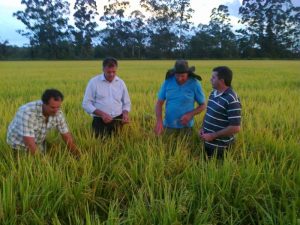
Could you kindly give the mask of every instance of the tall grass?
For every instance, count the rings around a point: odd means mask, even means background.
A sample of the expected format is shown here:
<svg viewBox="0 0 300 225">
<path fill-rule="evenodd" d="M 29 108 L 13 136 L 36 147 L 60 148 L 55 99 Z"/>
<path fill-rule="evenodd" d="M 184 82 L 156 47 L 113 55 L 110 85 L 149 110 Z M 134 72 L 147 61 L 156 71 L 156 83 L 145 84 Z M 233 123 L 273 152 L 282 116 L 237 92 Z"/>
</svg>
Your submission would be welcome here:
<svg viewBox="0 0 300 225">
<path fill-rule="evenodd" d="M 0 62 L 0 224 L 171 224 L 294 224 L 300 224 L 300 103 L 299 92 L 300 86 L 299 61 L 190 61 L 190 65 L 195 65 L 203 80 L 202 84 L 207 97 L 211 90 L 210 72 L 213 67 L 220 65 L 228 65 L 234 72 L 233 86 L 239 95 L 243 106 L 243 119 L 242 130 L 238 135 L 235 147 L 227 155 L 222 163 L 213 160 L 209 162 L 205 161 L 201 140 L 196 136 L 204 114 L 197 116 L 194 136 L 190 138 L 178 137 L 156 137 L 153 133 L 154 119 L 154 107 L 158 89 L 163 81 L 166 70 L 173 66 L 174 61 L 121 61 L 118 72 L 127 85 L 132 100 L 131 123 L 123 129 L 120 134 L 104 139 L 95 139 L 91 137 L 91 119 L 80 106 L 88 79 L 101 71 L 100 61 L 51 61 L 27 62 Z M 19 107 L 27 102 L 39 99 L 44 89 L 53 87 L 61 90 L 65 96 L 63 107 L 69 126 L 83 155 L 79 160 L 74 159 L 69 153 L 55 131 L 48 134 L 48 140 L 51 144 L 49 151 L 45 155 L 31 156 L 22 153 L 17 159 L 5 142 L 7 127 Z"/>
</svg>

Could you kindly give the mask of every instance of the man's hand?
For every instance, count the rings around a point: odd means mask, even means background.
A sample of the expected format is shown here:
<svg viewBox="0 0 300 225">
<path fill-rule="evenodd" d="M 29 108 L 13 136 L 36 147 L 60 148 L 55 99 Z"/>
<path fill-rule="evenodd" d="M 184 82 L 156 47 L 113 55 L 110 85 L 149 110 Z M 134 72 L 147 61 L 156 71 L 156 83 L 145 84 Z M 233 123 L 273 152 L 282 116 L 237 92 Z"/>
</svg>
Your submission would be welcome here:
<svg viewBox="0 0 300 225">
<path fill-rule="evenodd" d="M 164 102 L 164 100 L 158 100 L 155 107 L 156 117 L 156 122 L 157 120 L 156 125 L 154 131 L 156 135 L 161 135 L 163 133 L 164 127 L 163 129 L 162 114 L 162 109 Z"/>
<path fill-rule="evenodd" d="M 203 131 L 201 128 L 200 132 L 200 136 L 203 141 L 211 142 L 212 141 L 216 138 L 215 133 L 203 133 Z"/>
<path fill-rule="evenodd" d="M 202 127 L 199 131 L 199 136 L 201 139 L 201 135 L 204 134 L 204 129 Z"/>
<path fill-rule="evenodd" d="M 62 137 L 68 148 L 68 149 L 73 156 L 78 159 L 79 157 L 80 159 L 81 153 L 75 144 L 73 140 L 73 138 L 70 132 L 62 134 L 61 135 Z"/>
<path fill-rule="evenodd" d="M 164 130 L 163 123 L 162 121 L 157 121 L 156 124 L 154 131 L 156 135 L 161 135 L 162 134 Z"/>
<path fill-rule="evenodd" d="M 97 109 L 92 113 L 102 118 L 103 122 L 107 124 L 111 122 L 112 122 L 113 118 L 108 114 L 98 109 Z"/>
<path fill-rule="evenodd" d="M 101 113 L 101 117 L 103 121 L 103 122 L 107 124 L 112 122 L 113 120 L 113 118 L 108 114 L 104 112 Z"/>
<path fill-rule="evenodd" d="M 186 126 L 193 117 L 194 116 L 190 113 L 187 113 L 183 115 L 180 119 L 180 123 L 185 126 Z"/>
<path fill-rule="evenodd" d="M 76 147 L 76 148 L 71 149 L 73 150 L 70 149 L 71 154 L 77 159 L 80 159 L 81 155 L 81 154 L 80 150 Z"/>
<path fill-rule="evenodd" d="M 237 133 L 240 131 L 240 126 L 228 126 L 223 129 L 213 133 L 204 133 L 202 129 L 201 129 L 199 134 L 201 139 L 208 142 L 212 141 L 217 138 L 222 137 L 228 137 Z"/>
<path fill-rule="evenodd" d="M 31 137 L 23 136 L 23 140 L 29 152 L 33 155 L 37 154 L 38 152 L 37 146 L 35 142 L 35 138 L 33 137 Z"/>
<path fill-rule="evenodd" d="M 124 124 L 129 123 L 129 115 L 127 111 L 123 111 L 122 118 L 122 123 Z"/>
</svg>

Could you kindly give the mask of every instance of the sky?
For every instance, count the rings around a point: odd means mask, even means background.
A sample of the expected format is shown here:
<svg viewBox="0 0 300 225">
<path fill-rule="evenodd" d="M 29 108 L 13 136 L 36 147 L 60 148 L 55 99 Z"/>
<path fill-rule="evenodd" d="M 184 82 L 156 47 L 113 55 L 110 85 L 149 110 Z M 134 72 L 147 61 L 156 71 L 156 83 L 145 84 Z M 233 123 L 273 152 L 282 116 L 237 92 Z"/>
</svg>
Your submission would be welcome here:
<svg viewBox="0 0 300 225">
<path fill-rule="evenodd" d="M 26 29 L 22 22 L 18 20 L 11 15 L 16 11 L 25 9 L 24 5 L 21 4 L 21 0 L 0 0 L 0 43 L 6 40 L 12 45 L 22 46 L 28 44 L 28 39 L 16 32 L 20 29 Z M 195 11 L 191 20 L 197 26 L 199 23 L 206 24 L 209 22 L 212 9 L 219 6 L 221 4 L 226 5 L 229 7 L 231 23 L 235 29 L 240 27 L 240 24 L 238 24 L 238 10 L 241 4 L 242 0 L 190 0 L 191 6 Z M 103 6 L 107 4 L 109 0 L 96 0 L 98 7 L 98 12 L 100 16 L 103 11 Z M 73 8 L 75 0 L 69 0 L 71 12 L 70 15 L 73 15 Z M 129 0 L 133 8 L 138 4 L 138 0 Z M 295 6 L 300 6 L 300 0 L 291 0 Z M 70 16 L 70 22 L 72 25 L 72 16 Z"/>
</svg>

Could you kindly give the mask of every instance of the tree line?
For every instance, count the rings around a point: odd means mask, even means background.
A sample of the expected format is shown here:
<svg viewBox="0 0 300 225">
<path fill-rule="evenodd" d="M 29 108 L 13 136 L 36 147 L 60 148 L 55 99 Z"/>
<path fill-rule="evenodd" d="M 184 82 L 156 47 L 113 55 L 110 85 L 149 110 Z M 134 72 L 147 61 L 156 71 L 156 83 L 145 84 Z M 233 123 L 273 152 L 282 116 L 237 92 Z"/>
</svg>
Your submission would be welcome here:
<svg viewBox="0 0 300 225">
<path fill-rule="evenodd" d="M 228 6 L 221 5 L 211 10 L 210 23 L 196 25 L 190 22 L 194 11 L 190 5 L 190 0 L 139 0 L 141 10 L 131 10 L 130 1 L 122 0 L 111 0 L 104 7 L 103 15 L 98 14 L 96 0 L 75 0 L 73 17 L 74 25 L 70 25 L 70 3 L 65 0 L 22 0 L 21 3 L 26 6 L 24 10 L 17 11 L 12 15 L 26 26 L 24 30 L 17 30 L 20 34 L 28 38 L 29 42 L 28 46 L 19 47 L 10 45 L 8 41 L 0 41 L 0 59 L 87 59 L 102 58 L 109 55 L 119 58 L 138 59 L 213 58 L 300 58 L 300 7 L 295 7 L 290 0 L 243 0 L 239 10 L 240 23 L 242 28 L 234 31 L 230 18 Z M 99 15 L 101 20 L 96 21 Z M 104 27 L 99 26 L 100 21 Z"/>
</svg>

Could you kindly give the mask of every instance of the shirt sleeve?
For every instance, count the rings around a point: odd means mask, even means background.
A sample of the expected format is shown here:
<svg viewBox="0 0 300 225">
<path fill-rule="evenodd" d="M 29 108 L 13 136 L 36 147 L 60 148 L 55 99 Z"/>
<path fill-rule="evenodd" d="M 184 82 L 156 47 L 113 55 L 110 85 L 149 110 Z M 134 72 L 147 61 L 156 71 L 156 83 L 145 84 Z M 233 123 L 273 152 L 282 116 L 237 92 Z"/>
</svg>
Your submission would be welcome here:
<svg viewBox="0 0 300 225">
<path fill-rule="evenodd" d="M 124 82 L 123 84 L 123 88 L 122 103 L 123 103 L 122 107 L 122 111 L 126 111 L 125 110 L 129 112 L 131 108 L 131 103 L 128 91 L 126 86 Z"/>
<path fill-rule="evenodd" d="M 196 81 L 195 94 L 195 99 L 198 104 L 201 105 L 205 103 L 205 97 L 204 93 L 202 89 L 202 87 L 200 82 Z"/>
<path fill-rule="evenodd" d="M 69 132 L 68 126 L 66 122 L 66 120 L 62 112 L 61 111 L 57 117 L 57 128 L 61 134 L 64 134 Z"/>
<path fill-rule="evenodd" d="M 161 87 L 158 94 L 158 99 L 161 100 L 166 100 L 166 82 L 165 80 Z"/>
<path fill-rule="evenodd" d="M 18 122 L 19 126 L 18 133 L 22 136 L 31 137 L 35 137 L 34 130 L 34 123 L 32 119 L 32 117 L 29 112 L 24 111 L 20 111 L 17 116 L 18 118 Z"/>
<path fill-rule="evenodd" d="M 95 100 L 95 87 L 92 81 L 93 80 L 90 80 L 85 91 L 85 93 L 82 104 L 83 109 L 88 113 L 91 114 L 96 110 L 96 108 L 93 104 L 93 103 Z"/>
<path fill-rule="evenodd" d="M 231 101 L 228 105 L 227 115 L 228 114 L 229 125 L 234 126 L 239 126 L 241 123 L 241 105 L 239 100 L 238 98 L 233 101 Z"/>
</svg>

